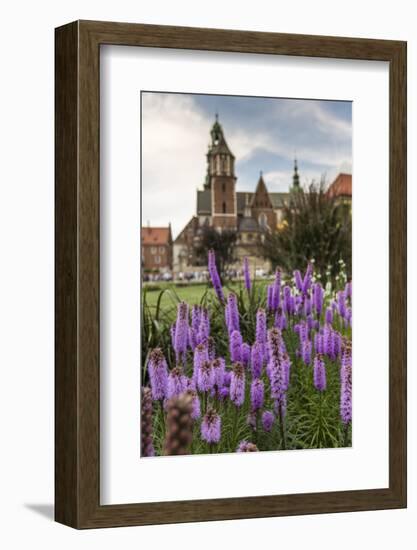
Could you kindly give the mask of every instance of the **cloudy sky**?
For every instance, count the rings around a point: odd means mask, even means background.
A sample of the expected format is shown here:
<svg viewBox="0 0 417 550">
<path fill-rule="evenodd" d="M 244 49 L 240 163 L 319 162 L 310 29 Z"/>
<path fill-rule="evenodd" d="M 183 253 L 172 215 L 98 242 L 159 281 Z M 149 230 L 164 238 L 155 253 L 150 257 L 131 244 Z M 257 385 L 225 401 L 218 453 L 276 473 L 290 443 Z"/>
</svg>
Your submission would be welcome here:
<svg viewBox="0 0 417 550">
<path fill-rule="evenodd" d="M 142 129 L 142 224 L 149 223 L 154 226 L 167 226 L 170 221 L 175 238 L 196 211 L 196 188 L 202 188 L 206 171 L 206 154 L 210 138 L 209 133 L 217 112 L 228 144 L 236 159 L 237 191 L 254 191 L 261 169 L 269 191 L 287 191 L 291 183 L 294 156 L 297 155 L 301 184 L 306 185 L 324 175 L 330 183 L 339 172 L 352 172 L 352 102 L 285 99 L 141 92 Z"/>
</svg>

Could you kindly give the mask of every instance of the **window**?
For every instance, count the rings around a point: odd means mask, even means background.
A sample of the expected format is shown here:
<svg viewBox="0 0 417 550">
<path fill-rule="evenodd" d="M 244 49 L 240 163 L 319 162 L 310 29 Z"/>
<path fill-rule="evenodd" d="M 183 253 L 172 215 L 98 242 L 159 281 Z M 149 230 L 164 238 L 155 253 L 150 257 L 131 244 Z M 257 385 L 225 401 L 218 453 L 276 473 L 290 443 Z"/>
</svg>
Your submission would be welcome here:
<svg viewBox="0 0 417 550">
<path fill-rule="evenodd" d="M 162 246 L 160 247 L 159 248 L 159 252 L 160 254 L 164 254 L 165 250 L 166 249 Z"/>
<path fill-rule="evenodd" d="M 267 227 L 267 217 L 265 213 L 261 213 L 258 218 L 258 222 L 261 228 L 266 229 Z"/>
<path fill-rule="evenodd" d="M 222 210 L 225 215 L 226 211 L 226 204 L 227 203 L 223 202 L 222 209 Z"/>
<path fill-rule="evenodd" d="M 151 254 L 154 255 L 157 253 L 157 248 L 155 247 L 151 247 Z"/>
<path fill-rule="evenodd" d="M 161 263 L 161 259 L 160 256 L 155 256 L 155 262 L 156 264 L 160 264 Z"/>
</svg>

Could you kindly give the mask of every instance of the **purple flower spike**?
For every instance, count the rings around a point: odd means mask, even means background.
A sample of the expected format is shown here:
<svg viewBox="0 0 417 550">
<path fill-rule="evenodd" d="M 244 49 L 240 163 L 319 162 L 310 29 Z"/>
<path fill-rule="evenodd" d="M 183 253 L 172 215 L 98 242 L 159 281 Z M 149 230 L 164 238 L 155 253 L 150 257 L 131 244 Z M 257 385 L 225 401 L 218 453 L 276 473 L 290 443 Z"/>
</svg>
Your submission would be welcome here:
<svg viewBox="0 0 417 550">
<path fill-rule="evenodd" d="M 311 314 L 312 308 L 312 302 L 310 297 L 308 296 L 306 296 L 304 300 L 304 312 L 305 316 L 309 316 Z"/>
<path fill-rule="evenodd" d="M 198 379 L 198 374 L 200 370 L 203 363 L 204 362 L 209 360 L 208 349 L 204 344 L 198 344 L 194 350 L 193 367 L 193 378 L 196 382 Z"/>
<path fill-rule="evenodd" d="M 252 345 L 251 354 L 251 368 L 252 378 L 256 379 L 261 377 L 264 359 L 264 352 L 263 347 L 260 343 L 256 342 Z"/>
<path fill-rule="evenodd" d="M 275 315 L 274 326 L 277 328 L 282 331 L 287 328 L 287 319 L 285 315 L 280 308 L 278 310 Z"/>
<path fill-rule="evenodd" d="M 160 348 L 155 348 L 150 354 L 148 364 L 148 371 L 150 380 L 152 397 L 153 400 L 161 400 L 165 398 L 167 394 L 168 378 L 168 367 L 164 356 Z"/>
<path fill-rule="evenodd" d="M 342 357 L 340 374 L 341 382 L 340 405 L 340 416 L 343 424 L 348 425 L 352 420 L 352 362 L 350 349 L 348 347 L 343 353 Z"/>
<path fill-rule="evenodd" d="M 212 366 L 214 377 L 214 383 L 217 387 L 218 388 L 222 388 L 224 384 L 225 380 L 225 360 L 222 358 L 217 358 L 212 361 Z"/>
<path fill-rule="evenodd" d="M 245 286 L 247 291 L 250 292 L 251 288 L 251 283 L 249 265 L 248 258 L 244 256 L 243 265 L 243 270 Z"/>
<path fill-rule="evenodd" d="M 326 378 L 326 370 L 323 358 L 321 355 L 316 355 L 314 359 L 313 377 L 314 385 L 317 390 L 321 392 L 325 390 L 327 385 Z"/>
<path fill-rule="evenodd" d="M 325 316 L 325 320 L 326 324 L 332 325 L 333 321 L 333 311 L 331 307 L 327 307 L 329 308 L 326 308 Z"/>
<path fill-rule="evenodd" d="M 265 346 L 267 339 L 267 327 L 265 310 L 259 308 L 256 315 L 256 341 L 261 344 Z"/>
<path fill-rule="evenodd" d="M 310 261 L 307 266 L 306 272 L 303 281 L 303 288 L 302 290 L 304 294 L 306 294 L 310 288 L 311 286 L 313 271 L 313 265 Z"/>
<path fill-rule="evenodd" d="M 191 389 L 187 389 L 189 390 L 186 390 L 186 394 L 190 396 L 192 400 L 191 418 L 194 420 L 198 419 L 201 415 L 201 411 L 200 400 L 198 395 L 196 391 Z"/>
<path fill-rule="evenodd" d="M 303 292 L 303 280 L 301 274 L 299 270 L 295 270 L 294 273 L 293 272 L 296 288 L 301 292 Z"/>
<path fill-rule="evenodd" d="M 230 393 L 229 388 L 225 386 L 221 387 L 218 392 L 219 399 L 223 401 L 227 399 L 229 397 Z"/>
<path fill-rule="evenodd" d="M 322 285 L 319 283 L 315 283 L 313 287 L 313 296 L 314 306 L 318 316 L 320 316 L 323 308 L 324 292 Z"/>
<path fill-rule="evenodd" d="M 345 317 L 346 312 L 346 308 L 345 295 L 343 291 L 339 291 L 337 294 L 337 307 L 339 315 L 343 318 Z"/>
<path fill-rule="evenodd" d="M 187 379 L 183 372 L 181 367 L 176 367 L 171 370 L 168 377 L 167 394 L 167 398 L 170 399 L 174 397 L 177 397 L 185 391 L 187 387 Z"/>
<path fill-rule="evenodd" d="M 187 349 L 188 337 L 188 305 L 184 302 L 180 302 L 182 303 L 178 304 L 176 325 L 175 332 L 175 343 L 174 347 L 177 355 L 177 362 L 179 362 L 180 355 L 185 353 Z"/>
<path fill-rule="evenodd" d="M 212 363 L 208 361 L 204 361 L 201 366 L 198 372 L 197 385 L 198 389 L 202 392 L 206 392 L 210 391 L 213 387 L 215 383 L 215 379 L 214 372 L 212 367 Z"/>
<path fill-rule="evenodd" d="M 256 411 L 263 407 L 264 401 L 264 382 L 260 379 L 255 379 L 252 381 L 250 393 L 251 399 L 251 407 L 252 411 Z"/>
<path fill-rule="evenodd" d="M 263 412 L 261 420 L 264 431 L 269 432 L 271 431 L 275 418 L 274 413 L 270 411 L 266 411 L 264 412 Z"/>
<path fill-rule="evenodd" d="M 293 313 L 294 307 L 294 300 L 291 294 L 291 288 L 287 285 L 286 284 L 283 288 L 283 311 L 287 314 L 289 315 Z"/>
<path fill-rule="evenodd" d="M 201 425 L 201 438 L 209 444 L 218 443 L 221 437 L 221 419 L 214 409 L 210 408 L 204 416 Z"/>
<path fill-rule="evenodd" d="M 228 296 L 227 300 L 227 304 L 225 310 L 226 323 L 228 331 L 230 335 L 234 330 L 240 331 L 239 322 L 239 314 L 236 294 L 231 292 Z"/>
<path fill-rule="evenodd" d="M 274 399 L 281 399 L 285 393 L 287 384 L 287 375 L 285 371 L 285 366 L 283 365 L 282 344 L 282 338 L 280 333 L 275 327 L 268 332 L 268 342 L 269 358 L 267 371 L 270 379 L 271 393 L 271 397 Z"/>
<path fill-rule="evenodd" d="M 230 390 L 230 399 L 236 406 L 240 407 L 244 403 L 245 393 L 245 382 L 244 369 L 242 363 L 236 362 L 233 366 L 233 370 L 231 375 Z"/>
<path fill-rule="evenodd" d="M 346 282 L 345 289 L 345 294 L 346 298 L 352 299 L 352 283 L 351 281 L 347 283 Z"/>
<path fill-rule="evenodd" d="M 280 269 L 277 269 L 275 273 L 275 279 L 273 285 L 273 310 L 275 311 L 280 307 L 281 297 L 280 293 L 281 291 L 281 273 Z"/>
<path fill-rule="evenodd" d="M 306 365 L 310 365 L 311 361 L 312 345 L 310 340 L 303 340 L 301 344 L 301 356 L 303 361 Z"/>
<path fill-rule="evenodd" d="M 208 254 L 208 269 L 214 289 L 218 298 L 220 302 L 224 303 L 225 301 L 223 290 L 219 274 L 217 268 L 215 258 L 215 254 L 214 250 L 210 250 Z"/>
<path fill-rule="evenodd" d="M 323 354 L 324 352 L 323 339 L 323 335 L 319 333 L 316 333 L 314 337 L 314 346 L 316 354 Z"/>
<path fill-rule="evenodd" d="M 197 343 L 205 343 L 209 337 L 210 331 L 210 324 L 208 312 L 205 308 L 201 308 L 201 313 L 199 326 L 197 336 Z"/>
<path fill-rule="evenodd" d="M 231 333 L 229 345 L 230 357 L 232 362 L 240 362 L 242 359 L 242 337 L 239 331 L 236 330 Z"/>
<path fill-rule="evenodd" d="M 248 343 L 244 343 L 242 344 L 241 353 L 241 359 L 243 364 L 245 368 L 249 366 L 251 354 L 251 348 L 249 344 Z"/>
</svg>

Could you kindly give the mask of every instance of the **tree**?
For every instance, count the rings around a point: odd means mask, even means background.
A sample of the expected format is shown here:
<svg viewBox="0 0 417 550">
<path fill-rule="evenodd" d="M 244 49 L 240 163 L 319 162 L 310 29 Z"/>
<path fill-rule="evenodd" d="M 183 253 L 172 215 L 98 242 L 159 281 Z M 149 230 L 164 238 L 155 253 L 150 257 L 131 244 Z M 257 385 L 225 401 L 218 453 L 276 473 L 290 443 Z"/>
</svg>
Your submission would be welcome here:
<svg viewBox="0 0 417 550">
<path fill-rule="evenodd" d="M 264 256 L 271 261 L 273 267 L 279 266 L 289 272 L 303 268 L 311 258 L 315 260 L 315 270 L 324 276 L 329 265 L 332 277 L 336 276 L 339 270 L 339 259 L 345 261 L 348 277 L 351 278 L 352 231 L 351 214 L 345 205 L 338 204 L 336 197 L 329 197 L 325 190 L 324 179 L 319 184 L 312 182 L 307 191 L 300 189 L 292 191 L 289 202 L 284 209 L 284 217 L 283 222 L 277 231 L 266 235 L 263 247 Z"/>
<path fill-rule="evenodd" d="M 208 258 L 208 252 L 211 248 L 215 251 L 217 268 L 221 277 L 226 271 L 228 266 L 235 261 L 235 251 L 237 239 L 237 232 L 234 230 L 229 230 L 225 229 L 220 232 L 214 228 L 209 226 L 204 226 L 201 234 L 200 241 L 196 248 L 196 256 L 202 263 L 207 264 Z"/>
</svg>

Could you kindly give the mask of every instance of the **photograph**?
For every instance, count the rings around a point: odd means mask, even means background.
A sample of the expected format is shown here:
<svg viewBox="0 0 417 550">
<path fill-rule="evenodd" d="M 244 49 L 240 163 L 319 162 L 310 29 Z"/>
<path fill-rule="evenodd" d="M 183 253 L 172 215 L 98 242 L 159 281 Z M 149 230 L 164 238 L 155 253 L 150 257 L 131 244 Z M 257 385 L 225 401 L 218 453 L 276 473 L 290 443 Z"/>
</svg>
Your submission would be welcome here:
<svg viewBox="0 0 417 550">
<path fill-rule="evenodd" d="M 141 91 L 141 103 L 141 379 L 141 457 L 350 447 L 352 443 L 352 102 L 346 101 L 230 96 Z"/>
</svg>

